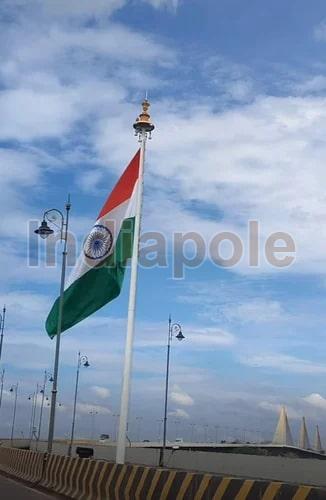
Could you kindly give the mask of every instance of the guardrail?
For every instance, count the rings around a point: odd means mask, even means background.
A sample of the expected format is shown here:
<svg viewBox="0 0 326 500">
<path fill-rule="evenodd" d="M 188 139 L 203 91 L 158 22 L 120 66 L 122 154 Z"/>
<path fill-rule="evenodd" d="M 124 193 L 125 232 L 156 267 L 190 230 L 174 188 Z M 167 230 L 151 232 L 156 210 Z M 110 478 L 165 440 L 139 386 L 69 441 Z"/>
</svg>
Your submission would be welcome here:
<svg viewBox="0 0 326 500">
<path fill-rule="evenodd" d="M 183 471 L 133 465 L 121 465 L 97 460 L 76 458 L 59 455 L 0 447 L 0 470 L 36 485 L 77 500 L 129 500 L 216 500 L 220 499 L 229 500 L 261 499 L 266 500 L 280 499 L 295 500 L 319 500 L 326 499 L 326 489 L 317 488 L 303 485 L 292 485 L 280 482 L 274 482 L 243 479 L 198 473 L 191 473 Z"/>
</svg>

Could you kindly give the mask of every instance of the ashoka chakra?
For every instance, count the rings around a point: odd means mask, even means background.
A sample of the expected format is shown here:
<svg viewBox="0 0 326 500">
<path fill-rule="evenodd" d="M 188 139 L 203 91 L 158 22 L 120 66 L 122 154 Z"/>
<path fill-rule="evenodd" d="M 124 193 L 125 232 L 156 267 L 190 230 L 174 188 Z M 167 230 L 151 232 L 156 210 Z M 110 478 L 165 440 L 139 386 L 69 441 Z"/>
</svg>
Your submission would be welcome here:
<svg viewBox="0 0 326 500">
<path fill-rule="evenodd" d="M 112 246 L 113 240 L 112 234 L 108 228 L 102 225 L 95 225 L 86 239 L 84 246 L 84 253 L 86 257 L 90 259 L 95 260 L 101 259 L 108 255 L 110 251 Z"/>
</svg>

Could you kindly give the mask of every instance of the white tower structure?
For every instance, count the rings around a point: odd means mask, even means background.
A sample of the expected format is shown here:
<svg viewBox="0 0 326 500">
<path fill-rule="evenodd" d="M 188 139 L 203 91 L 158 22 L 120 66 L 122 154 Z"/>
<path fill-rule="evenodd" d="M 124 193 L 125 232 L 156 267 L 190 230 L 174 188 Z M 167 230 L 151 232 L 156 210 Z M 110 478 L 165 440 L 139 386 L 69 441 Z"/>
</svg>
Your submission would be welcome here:
<svg viewBox="0 0 326 500">
<path fill-rule="evenodd" d="M 320 435 L 319 431 L 319 427 L 317 424 L 316 427 L 314 439 L 314 445 L 313 447 L 314 451 L 319 452 L 319 453 L 322 452 L 322 447 Z"/>
<path fill-rule="evenodd" d="M 302 421 L 300 431 L 299 442 L 298 444 L 299 448 L 306 449 L 311 449 L 310 445 L 309 438 L 306 425 L 305 417 L 302 417 Z"/>
<path fill-rule="evenodd" d="M 293 441 L 286 410 L 285 406 L 282 406 L 279 419 L 274 436 L 273 440 L 273 444 L 278 445 L 284 445 L 293 446 Z"/>
</svg>

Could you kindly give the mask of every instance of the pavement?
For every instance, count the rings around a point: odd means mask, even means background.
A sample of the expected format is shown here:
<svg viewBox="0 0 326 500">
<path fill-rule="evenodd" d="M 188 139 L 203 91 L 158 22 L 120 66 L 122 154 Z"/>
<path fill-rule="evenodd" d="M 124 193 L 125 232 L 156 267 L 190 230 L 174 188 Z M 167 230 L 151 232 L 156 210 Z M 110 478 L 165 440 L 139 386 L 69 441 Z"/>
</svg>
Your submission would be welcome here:
<svg viewBox="0 0 326 500">
<path fill-rule="evenodd" d="M 1 500 L 52 500 L 59 497 L 50 494 L 44 493 L 27 486 L 22 483 L 6 477 L 0 475 L 0 496 Z"/>
</svg>

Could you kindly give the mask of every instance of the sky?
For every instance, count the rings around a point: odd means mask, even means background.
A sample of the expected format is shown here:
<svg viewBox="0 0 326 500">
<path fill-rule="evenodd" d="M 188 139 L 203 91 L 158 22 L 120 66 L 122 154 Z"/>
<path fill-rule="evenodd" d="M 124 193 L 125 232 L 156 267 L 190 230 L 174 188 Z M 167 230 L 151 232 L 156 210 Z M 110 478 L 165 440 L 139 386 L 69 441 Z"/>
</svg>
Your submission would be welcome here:
<svg viewBox="0 0 326 500">
<path fill-rule="evenodd" d="M 68 245 L 71 265 L 107 196 L 139 146 L 131 128 L 147 91 L 151 104 L 151 116 L 156 128 L 147 148 L 141 250 L 154 261 L 140 266 L 129 426 L 130 439 L 154 439 L 160 435 L 163 412 L 168 316 L 181 325 L 186 340 L 172 342 L 169 409 L 169 438 L 209 440 L 242 437 L 271 439 L 281 406 L 285 403 L 295 437 L 304 414 L 311 435 L 317 423 L 326 442 L 324 415 L 326 409 L 324 328 L 326 317 L 325 231 L 326 97 L 326 12 L 324 2 L 253 0 L 244 7 L 240 0 L 2 0 L 0 7 L 0 167 L 1 207 L 0 304 L 6 304 L 7 312 L 2 364 L 6 371 L 0 422 L 0 435 L 9 436 L 14 401 L 9 387 L 19 381 L 16 434 L 28 434 L 31 401 L 27 398 L 43 380 L 44 369 L 52 372 L 55 344 L 45 334 L 44 321 L 59 291 L 61 243 L 55 245 L 56 266 L 45 264 L 46 247 L 33 233 L 46 209 L 63 209 L 69 192 L 72 203 L 70 229 L 76 243 Z M 95 411 L 95 434 L 108 433 L 114 436 L 119 410 L 129 284 L 129 271 L 119 298 L 62 335 L 56 436 L 69 436 L 78 350 L 89 358 L 90 367 L 81 369 L 76 435 L 87 438 L 92 431 L 91 411 Z M 276 254 L 276 264 L 269 258 L 273 237 L 276 247 L 289 243 L 288 252 Z M 153 232 L 162 234 L 165 244 L 158 255 L 153 247 Z M 233 250 L 230 236 L 241 254 L 233 266 L 225 265 Z M 279 266 L 279 258 L 290 257 L 287 265 Z M 47 407 L 42 432 L 46 436 Z"/>
</svg>

